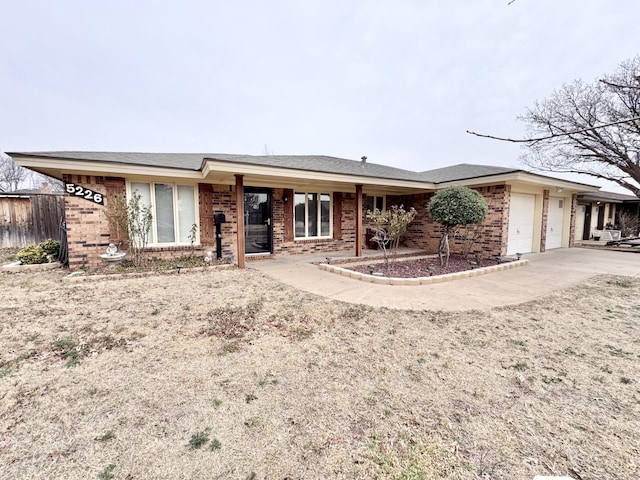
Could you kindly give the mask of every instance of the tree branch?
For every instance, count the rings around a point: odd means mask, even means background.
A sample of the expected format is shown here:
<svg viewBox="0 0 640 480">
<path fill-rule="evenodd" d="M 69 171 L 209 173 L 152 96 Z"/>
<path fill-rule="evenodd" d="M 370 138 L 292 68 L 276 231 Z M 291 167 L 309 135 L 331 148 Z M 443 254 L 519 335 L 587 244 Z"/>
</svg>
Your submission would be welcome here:
<svg viewBox="0 0 640 480">
<path fill-rule="evenodd" d="M 640 117 L 634 117 L 632 118 L 618 121 L 596 126 L 586 128 L 573 131 L 556 134 L 553 134 L 546 136 L 527 139 L 515 139 L 482 134 L 467 130 L 466 133 L 483 138 L 487 138 L 502 141 L 517 143 L 534 143 L 555 138 L 583 133 L 607 127 L 621 124 L 630 123 L 640 120 Z"/>
<path fill-rule="evenodd" d="M 604 84 L 611 87 L 618 88 L 619 88 L 640 89 L 640 86 L 624 85 L 611 82 L 607 80 L 601 79 L 599 81 Z M 640 82 L 640 77 L 636 79 Z"/>
</svg>

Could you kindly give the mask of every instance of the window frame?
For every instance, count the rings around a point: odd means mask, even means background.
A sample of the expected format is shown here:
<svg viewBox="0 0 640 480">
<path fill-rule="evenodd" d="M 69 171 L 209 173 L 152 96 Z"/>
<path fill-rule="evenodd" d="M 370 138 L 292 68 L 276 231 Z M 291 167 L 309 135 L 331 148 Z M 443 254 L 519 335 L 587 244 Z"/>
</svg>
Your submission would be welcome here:
<svg viewBox="0 0 640 480">
<path fill-rule="evenodd" d="M 310 190 L 294 190 L 293 195 L 293 225 L 294 241 L 315 240 L 333 239 L 333 209 L 334 201 L 332 192 L 326 192 Z M 326 194 L 329 198 L 329 210 L 328 214 L 329 218 L 329 231 L 327 235 L 321 235 L 309 236 L 309 195 L 316 194 L 318 199 L 317 201 L 316 220 L 318 227 L 318 232 L 321 232 L 322 228 L 322 196 Z M 304 222 L 304 236 L 298 236 L 296 229 L 297 216 L 296 215 L 296 195 L 305 195 Z"/>
<path fill-rule="evenodd" d="M 127 203 L 133 196 L 132 184 L 145 184 L 149 186 L 152 218 L 152 224 L 147 245 L 149 247 L 186 246 L 191 246 L 191 240 L 180 242 L 180 225 L 178 195 L 178 187 L 190 187 L 193 192 L 193 214 L 194 222 L 189 226 L 189 230 L 193 223 L 197 225 L 196 237 L 193 243 L 194 246 L 200 246 L 200 225 L 198 195 L 198 188 L 197 184 L 182 182 L 174 182 L 159 180 L 127 180 L 126 185 L 126 189 Z M 157 243 L 158 227 L 156 210 L 155 185 L 170 185 L 172 189 L 173 220 L 174 242 L 167 242 Z"/>
<path fill-rule="evenodd" d="M 376 207 L 377 209 L 377 200 L 381 198 L 382 204 L 382 208 L 379 210 L 382 212 L 386 210 L 386 195 L 371 195 L 367 194 L 365 200 L 365 213 L 365 215 L 368 210 L 373 211 Z M 368 206 L 368 200 L 369 198 L 373 198 L 373 209 L 369 209 Z"/>
</svg>

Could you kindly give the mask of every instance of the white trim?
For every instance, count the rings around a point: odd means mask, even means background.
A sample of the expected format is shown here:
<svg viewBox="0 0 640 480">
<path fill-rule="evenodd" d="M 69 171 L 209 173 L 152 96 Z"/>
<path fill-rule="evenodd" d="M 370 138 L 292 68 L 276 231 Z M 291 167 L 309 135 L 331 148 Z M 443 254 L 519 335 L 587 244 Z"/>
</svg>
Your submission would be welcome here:
<svg viewBox="0 0 640 480">
<path fill-rule="evenodd" d="M 315 240 L 324 240 L 333 238 L 333 193 L 331 192 L 294 190 L 293 195 L 293 224 L 294 241 Z M 308 236 L 308 217 L 309 209 L 308 205 L 309 201 L 309 194 L 315 194 L 318 196 L 316 216 L 318 232 L 321 232 L 322 228 L 322 195 L 329 195 L 329 233 L 325 236 Z M 305 236 L 300 237 L 296 235 L 296 204 L 295 197 L 298 193 L 305 196 L 305 204 L 304 227 Z"/>
<path fill-rule="evenodd" d="M 544 176 L 523 171 L 502 174 L 471 178 L 462 180 L 455 180 L 438 184 L 433 188 L 438 189 L 442 189 L 447 187 L 460 185 L 465 186 L 478 186 L 491 185 L 497 183 L 522 182 L 541 186 L 552 187 L 557 187 L 568 190 L 572 190 L 582 192 L 596 192 L 600 190 L 600 187 L 591 185 L 568 181 L 552 177 Z"/>
<path fill-rule="evenodd" d="M 347 174 L 228 162 L 210 159 L 204 160 L 200 170 L 149 166 L 93 160 L 74 160 L 32 156 L 24 157 L 17 154 L 12 157 L 19 166 L 53 172 L 112 176 L 115 175 L 124 177 L 134 175 L 191 179 L 203 181 L 210 176 L 231 176 L 235 174 L 254 175 L 269 180 L 274 184 L 290 185 L 292 179 L 316 183 L 347 184 L 352 185 L 356 184 L 400 188 L 423 191 L 432 191 L 455 185 L 478 186 L 517 181 L 544 186 L 557 187 L 578 192 L 597 192 L 600 187 L 560 179 L 524 171 L 476 177 L 439 183 L 394 179 Z M 245 184 L 249 186 L 250 178 L 245 178 Z"/>
</svg>

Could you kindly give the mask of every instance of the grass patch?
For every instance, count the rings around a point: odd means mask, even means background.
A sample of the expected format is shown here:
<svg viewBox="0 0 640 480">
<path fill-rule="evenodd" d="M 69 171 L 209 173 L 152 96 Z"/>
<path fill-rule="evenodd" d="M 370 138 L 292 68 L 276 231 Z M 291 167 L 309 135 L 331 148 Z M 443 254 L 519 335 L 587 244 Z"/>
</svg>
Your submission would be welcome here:
<svg viewBox="0 0 640 480">
<path fill-rule="evenodd" d="M 255 328 L 257 318 L 263 307 L 264 299 L 259 299 L 253 301 L 246 305 L 242 306 L 233 306 L 235 305 L 217 307 L 205 315 L 200 317 L 199 320 L 205 320 L 208 325 L 201 332 L 203 335 L 219 337 L 227 339 L 242 339 L 251 331 Z"/>
<path fill-rule="evenodd" d="M 198 432 L 194 433 L 189 440 L 188 444 L 189 450 L 196 450 L 202 448 L 209 440 L 210 429 L 206 428 L 205 430 Z"/>
<path fill-rule="evenodd" d="M 251 393 L 250 394 L 246 394 L 245 399 L 245 403 L 249 404 L 250 403 L 258 399 L 259 398 L 255 395 Z"/>
<path fill-rule="evenodd" d="M 262 379 L 258 382 L 258 386 L 263 387 L 270 385 L 277 385 L 278 383 L 278 379 L 273 377 L 272 375 L 267 375 L 266 377 Z"/>
<path fill-rule="evenodd" d="M 254 416 L 247 418 L 244 422 L 245 427 L 254 428 L 260 425 L 260 421 L 259 417 Z"/>
<path fill-rule="evenodd" d="M 60 359 L 67 360 L 64 366 L 68 368 L 76 366 L 80 364 L 80 360 L 93 352 L 97 352 L 105 350 L 110 350 L 117 347 L 125 346 L 127 342 L 125 338 L 116 339 L 109 335 L 103 335 L 94 337 L 85 342 L 81 343 L 68 338 L 58 339 L 51 343 L 51 348 Z"/>
<path fill-rule="evenodd" d="M 626 290 L 606 283 L 611 277 L 593 278 L 577 287 L 522 305 L 457 312 L 362 308 L 301 292 L 270 280 L 256 269 L 215 269 L 178 275 L 128 276 L 61 282 L 64 273 L 0 275 L 0 286 L 7 301 L 2 307 L 0 371 L 11 371 L 1 382 L 2 424 L 15 434 L 0 435 L 0 478 L 95 478 L 110 462 L 118 466 L 104 472 L 116 478 L 246 478 L 255 470 L 255 478 L 431 479 L 532 478 L 549 467 L 561 473 L 579 465 L 581 478 L 636 478 L 635 465 L 629 464 L 629 445 L 640 444 L 637 380 L 634 369 L 640 337 L 639 282 Z M 298 326 L 313 328 L 313 335 L 304 341 L 293 341 L 292 330 Z M 222 316 L 228 319 L 208 336 L 201 333 Z M 83 364 L 74 371 L 61 367 L 74 356 Z M 238 346 L 236 354 L 218 355 L 224 344 Z M 16 284 L 29 279 L 34 286 L 27 292 Z M 239 324 L 246 327 L 238 337 L 233 330 Z M 600 321 L 607 308 L 612 320 Z"/>
<path fill-rule="evenodd" d="M 634 281 L 630 278 L 620 277 L 622 278 L 618 278 L 611 280 L 607 280 L 607 284 L 617 287 L 624 288 L 630 288 L 634 286 Z"/>
<path fill-rule="evenodd" d="M 97 478 L 100 480 L 111 480 L 115 478 L 113 471 L 115 470 L 116 466 L 115 464 L 111 464 L 107 466 L 98 474 Z"/>
<path fill-rule="evenodd" d="M 511 366 L 514 369 L 518 371 L 523 371 L 528 369 L 529 368 L 526 362 L 522 361 L 519 361 L 517 362 Z"/>
<path fill-rule="evenodd" d="M 406 432 L 402 432 L 396 438 L 378 434 L 373 434 L 368 444 L 369 457 L 377 467 L 373 478 L 387 478 L 395 480 L 425 480 L 445 478 L 457 471 L 461 470 L 470 472 L 473 468 L 456 455 L 452 455 L 441 445 L 422 435 Z"/>
<path fill-rule="evenodd" d="M 108 431 L 103 435 L 101 436 L 96 438 L 97 441 L 104 442 L 111 440 L 115 438 L 115 435 L 113 431 Z"/>
</svg>

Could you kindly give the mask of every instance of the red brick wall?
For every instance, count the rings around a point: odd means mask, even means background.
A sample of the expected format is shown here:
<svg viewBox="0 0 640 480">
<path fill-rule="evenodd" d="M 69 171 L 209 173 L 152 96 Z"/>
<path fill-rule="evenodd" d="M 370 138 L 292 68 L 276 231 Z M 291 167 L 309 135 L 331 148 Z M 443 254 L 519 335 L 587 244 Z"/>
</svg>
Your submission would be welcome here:
<svg viewBox="0 0 640 480">
<path fill-rule="evenodd" d="M 82 267 L 94 268 L 104 266 L 104 262 L 100 257 L 111 242 L 116 243 L 123 238 L 118 231 L 111 231 L 106 215 L 109 202 L 115 195 L 126 193 L 125 178 L 76 175 L 64 174 L 63 179 L 77 184 L 103 194 L 105 198 L 105 206 L 99 205 L 79 197 L 65 194 L 65 213 L 67 229 L 67 239 L 69 251 L 69 267 L 72 271 Z M 168 246 L 166 247 L 148 247 L 147 259 L 170 259 L 192 254 L 191 246 Z M 201 254 L 206 250 L 211 250 L 211 246 L 195 249 L 196 254 Z M 233 239 L 233 250 L 227 247 L 226 254 L 235 254 L 235 235 Z M 227 242 L 232 242 L 229 234 L 226 234 Z M 123 244 L 121 248 L 126 251 L 127 245 Z M 220 201 L 217 206 L 221 206 L 224 202 Z M 223 228 L 230 229 L 228 224 Z"/>
<path fill-rule="evenodd" d="M 293 200 L 291 190 L 286 190 L 289 194 L 289 201 L 286 207 L 283 200 L 284 189 L 274 189 L 273 193 L 272 208 L 273 232 L 273 250 L 275 255 L 285 255 L 309 253 L 319 253 L 327 251 L 355 250 L 355 195 L 351 193 L 341 193 L 340 209 L 333 209 L 334 234 L 333 238 L 301 240 L 289 239 L 293 237 L 285 236 L 285 226 L 287 221 L 294 222 L 293 215 L 285 215 L 285 208 L 291 208 Z M 342 213 L 339 219 L 336 214 L 337 210 Z M 338 196 L 333 192 L 334 202 Z M 294 224 L 290 224 L 287 229 L 292 229 Z"/>
<path fill-rule="evenodd" d="M 493 186 L 475 188 L 486 200 L 489 208 L 487 216 L 482 224 L 482 235 L 478 243 L 471 251 L 472 253 L 479 252 L 484 257 L 492 257 L 498 255 L 505 255 L 507 246 L 509 205 L 510 185 L 495 185 Z M 436 254 L 443 228 L 433 220 L 428 213 L 426 207 L 434 192 L 409 196 L 387 196 L 387 206 L 404 204 L 405 210 L 413 206 L 418 212 L 415 220 L 410 224 L 407 233 L 401 243 L 408 248 L 423 249 Z M 450 243 L 452 253 L 460 253 L 462 249 L 462 242 L 453 238 Z"/>
<path fill-rule="evenodd" d="M 340 208 L 334 208 L 334 238 L 302 240 L 291 239 L 286 233 L 294 227 L 287 223 L 293 221 L 292 215 L 287 215 L 286 207 L 291 207 L 293 200 L 292 190 L 287 190 L 289 201 L 286 205 L 283 199 L 286 190 L 274 188 L 272 201 L 273 249 L 275 255 L 283 255 L 345 250 L 355 250 L 356 232 L 356 201 L 354 193 L 334 193 L 334 200 L 340 198 Z M 106 208 L 78 197 L 65 195 L 65 205 L 68 233 L 70 268 L 76 269 L 84 265 L 91 267 L 103 265 L 99 255 L 103 253 L 110 242 L 116 240 L 110 231 L 105 212 Z M 199 253 L 215 249 L 215 242 L 210 242 L 212 214 L 225 213 L 227 223 L 222 225 L 222 256 L 237 259 L 235 186 L 223 185 L 201 185 L 199 213 L 204 246 L 195 250 Z M 489 212 L 482 226 L 482 237 L 473 251 L 480 251 L 484 257 L 506 254 L 508 226 L 510 185 L 495 185 L 477 188 L 489 205 Z M 436 252 L 442 228 L 432 220 L 425 207 L 434 193 L 424 193 L 419 195 L 387 196 L 387 206 L 403 204 L 406 209 L 414 207 L 418 213 L 416 218 L 410 225 L 402 243 L 406 247 Z M 123 178 L 65 175 L 65 180 L 74 182 L 104 194 L 107 205 L 112 196 L 125 191 L 125 182 Z M 149 247 L 149 258 L 176 258 L 191 252 L 191 247 Z M 459 252 L 463 245 L 454 238 L 451 243 L 452 251 Z M 365 247 L 366 228 L 368 221 L 364 218 L 363 238 L 359 239 Z M 211 207 L 203 204 L 211 201 Z"/>
<path fill-rule="evenodd" d="M 65 213 L 69 254 L 69 269 L 74 270 L 84 266 L 89 267 L 97 267 L 103 262 L 98 255 L 103 254 L 111 241 L 109 223 L 105 213 L 109 199 L 107 195 L 107 188 L 105 184 L 105 177 L 97 176 L 81 176 L 64 174 L 63 181 L 72 182 L 105 195 L 105 206 L 94 203 L 88 200 L 65 193 Z M 124 184 L 123 179 L 109 179 L 109 183 L 117 185 L 119 180 Z"/>
<path fill-rule="evenodd" d="M 225 214 L 226 223 L 222 224 L 221 228 L 222 242 L 222 254 L 223 258 L 233 257 L 235 262 L 237 259 L 237 244 L 236 239 L 237 235 L 236 198 L 236 187 L 228 185 L 213 185 L 212 190 L 213 212 Z M 206 250 L 213 250 L 215 255 L 215 245 Z"/>
</svg>

